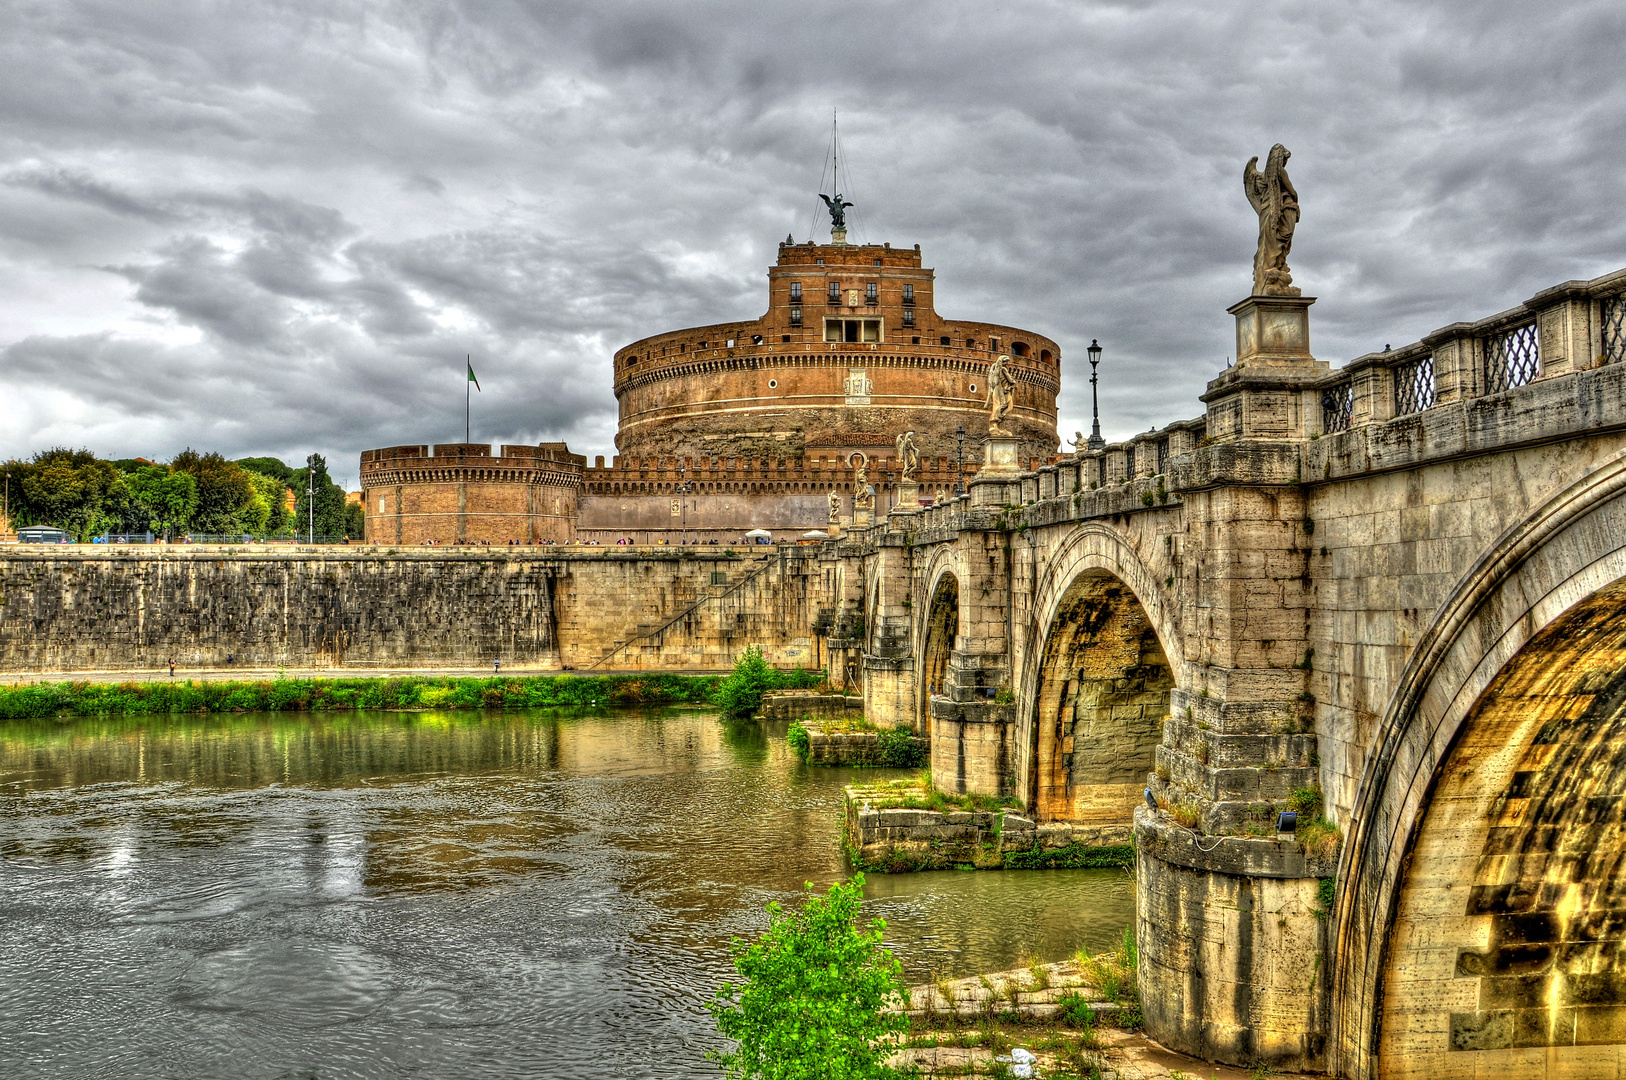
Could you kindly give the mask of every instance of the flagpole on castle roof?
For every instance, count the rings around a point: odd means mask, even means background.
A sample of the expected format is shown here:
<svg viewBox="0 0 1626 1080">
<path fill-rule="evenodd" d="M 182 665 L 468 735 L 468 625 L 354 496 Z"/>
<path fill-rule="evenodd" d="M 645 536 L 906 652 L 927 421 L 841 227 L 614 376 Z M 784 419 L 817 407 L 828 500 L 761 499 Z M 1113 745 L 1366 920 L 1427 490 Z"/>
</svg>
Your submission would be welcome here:
<svg viewBox="0 0 1626 1080">
<path fill-rule="evenodd" d="M 468 354 L 466 359 L 467 367 L 465 382 L 466 398 L 466 425 L 465 444 L 471 443 L 470 412 L 472 391 L 468 388 L 471 380 L 468 376 L 472 371 L 472 354 Z"/>
</svg>

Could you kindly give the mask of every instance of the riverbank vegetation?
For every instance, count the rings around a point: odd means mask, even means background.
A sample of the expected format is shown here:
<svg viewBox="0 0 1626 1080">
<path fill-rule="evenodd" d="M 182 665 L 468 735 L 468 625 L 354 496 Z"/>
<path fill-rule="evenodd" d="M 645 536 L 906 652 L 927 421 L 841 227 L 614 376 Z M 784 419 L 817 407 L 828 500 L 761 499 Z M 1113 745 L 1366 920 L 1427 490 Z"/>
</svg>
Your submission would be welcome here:
<svg viewBox="0 0 1626 1080">
<path fill-rule="evenodd" d="M 792 722 L 786 739 L 794 753 L 805 763 L 809 763 L 812 755 L 812 741 L 809 728 L 825 734 L 874 734 L 879 757 L 872 761 L 845 761 L 824 763 L 844 766 L 914 769 L 925 765 L 929 758 L 929 742 L 906 727 L 880 728 L 861 716 L 827 720 L 807 718 Z"/>
<path fill-rule="evenodd" d="M 824 682 L 823 671 L 775 670 L 762 662 L 760 652 L 748 649 L 731 676 L 656 673 L 473 677 L 424 677 L 243 680 L 186 680 L 109 683 L 71 681 L 0 687 L 0 719 L 94 716 L 112 714 L 159 715 L 177 713 L 332 711 L 354 709 L 485 709 L 660 704 L 717 705 L 726 714 L 753 691 L 759 703 L 762 689 L 741 690 L 740 682 L 768 689 L 812 687 Z"/>
<path fill-rule="evenodd" d="M 772 667 L 764 658 L 760 647 L 750 645 L 736 659 L 733 671 L 717 684 L 712 700 L 726 719 L 735 720 L 755 715 L 766 693 L 776 690 L 821 688 L 827 684 L 824 670 L 793 669 L 783 670 Z"/>
<path fill-rule="evenodd" d="M 174 713 L 327 711 L 357 709 L 478 709 L 678 703 L 709 704 L 721 677 L 660 674 L 592 676 L 339 678 L 247 681 L 178 681 L 108 683 L 66 682 L 0 687 L 0 719 L 90 716 L 112 714 L 160 715 Z"/>
<path fill-rule="evenodd" d="M 890 1043 L 910 1027 L 905 1015 L 884 1009 L 904 992 L 901 964 L 883 944 L 885 921 L 877 918 L 861 928 L 857 923 L 862 899 L 863 876 L 858 875 L 848 882 L 835 882 L 823 896 L 808 886 L 801 908 L 789 911 L 775 901 L 767 905 L 770 927 L 754 943 L 735 938 L 731 950 L 740 983 L 724 983 L 709 1006 L 721 1034 L 737 1043 L 734 1049 L 714 1054 L 731 1080 L 888 1080 L 903 1075 L 886 1061 L 892 1052 Z"/>
</svg>

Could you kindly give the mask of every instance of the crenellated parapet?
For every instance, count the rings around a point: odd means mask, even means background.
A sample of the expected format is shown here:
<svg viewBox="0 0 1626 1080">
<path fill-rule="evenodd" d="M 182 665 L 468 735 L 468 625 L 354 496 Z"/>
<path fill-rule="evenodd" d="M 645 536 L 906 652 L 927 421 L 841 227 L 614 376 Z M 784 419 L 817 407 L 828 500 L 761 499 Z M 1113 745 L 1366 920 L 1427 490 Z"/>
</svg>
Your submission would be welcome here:
<svg viewBox="0 0 1626 1080">
<path fill-rule="evenodd" d="M 500 454 L 492 455 L 489 444 L 408 445 L 365 451 L 360 458 L 367 541 L 375 543 L 407 544 L 438 543 L 564 543 L 575 537 L 575 522 L 586 458 L 570 453 L 563 442 L 534 445 L 502 445 Z"/>
</svg>

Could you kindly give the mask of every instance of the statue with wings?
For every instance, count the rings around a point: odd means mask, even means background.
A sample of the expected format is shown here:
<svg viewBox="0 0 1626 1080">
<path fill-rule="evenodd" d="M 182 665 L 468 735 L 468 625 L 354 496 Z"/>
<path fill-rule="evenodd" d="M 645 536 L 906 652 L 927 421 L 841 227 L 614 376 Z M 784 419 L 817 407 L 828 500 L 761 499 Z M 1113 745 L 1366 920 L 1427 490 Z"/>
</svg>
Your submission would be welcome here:
<svg viewBox="0 0 1626 1080">
<path fill-rule="evenodd" d="M 989 410 L 989 431 L 990 435 L 1005 436 L 1011 434 L 1002 427 L 1002 422 L 1009 413 L 1014 403 L 1015 383 L 1007 368 L 1011 358 L 1007 355 L 999 355 L 989 367 L 987 374 L 987 402 Z"/>
<path fill-rule="evenodd" d="M 914 472 L 919 466 L 919 452 L 915 440 L 915 433 L 911 430 L 896 437 L 895 444 L 900 470 L 900 479 L 905 482 L 912 481 Z"/>
<path fill-rule="evenodd" d="M 1300 214 L 1298 196 L 1284 168 L 1291 154 L 1281 143 L 1271 147 L 1264 171 L 1257 169 L 1258 157 L 1252 157 L 1245 167 L 1243 176 L 1245 193 L 1259 217 L 1259 237 L 1254 266 L 1253 295 L 1300 296 L 1300 290 L 1291 284 L 1291 275 L 1286 261 Z"/>
<path fill-rule="evenodd" d="M 829 196 L 820 194 L 820 198 L 826 203 L 831 216 L 832 230 L 840 231 L 845 230 L 845 209 L 854 205 L 851 201 L 844 201 L 842 193 L 837 192 L 833 199 Z"/>
</svg>

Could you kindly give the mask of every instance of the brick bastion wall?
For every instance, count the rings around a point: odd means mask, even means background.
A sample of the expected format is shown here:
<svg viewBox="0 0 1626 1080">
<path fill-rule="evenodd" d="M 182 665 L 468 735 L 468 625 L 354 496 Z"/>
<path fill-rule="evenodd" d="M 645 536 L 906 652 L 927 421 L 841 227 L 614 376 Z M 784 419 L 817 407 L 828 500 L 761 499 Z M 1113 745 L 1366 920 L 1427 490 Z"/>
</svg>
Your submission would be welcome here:
<svg viewBox="0 0 1626 1080">
<path fill-rule="evenodd" d="M 504 445 L 496 457 L 487 444 L 448 444 L 400 446 L 364 451 L 360 462 L 366 540 L 388 544 L 454 543 L 565 542 L 573 537 L 585 457 L 570 453 L 564 443 L 545 443 L 538 446 Z"/>
<path fill-rule="evenodd" d="M 487 666 L 495 655 L 516 667 L 589 670 L 724 670 L 747 644 L 761 644 L 769 661 L 781 666 L 811 666 L 821 658 L 810 636 L 828 579 L 811 549 L 644 548 L 215 548 L 97 549 L 54 547 L 0 551 L 0 671 L 60 671 L 158 668 L 172 655 L 185 667 Z"/>
</svg>

